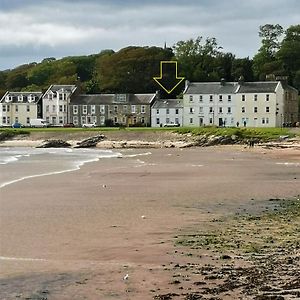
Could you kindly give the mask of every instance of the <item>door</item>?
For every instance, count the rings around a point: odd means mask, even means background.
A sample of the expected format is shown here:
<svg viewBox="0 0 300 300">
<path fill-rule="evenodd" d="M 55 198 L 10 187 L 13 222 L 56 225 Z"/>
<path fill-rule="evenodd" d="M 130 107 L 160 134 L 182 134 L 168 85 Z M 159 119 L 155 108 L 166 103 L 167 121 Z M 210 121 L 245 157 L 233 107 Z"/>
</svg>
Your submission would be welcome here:
<svg viewBox="0 0 300 300">
<path fill-rule="evenodd" d="M 222 127 L 223 125 L 223 119 L 221 118 L 219 118 L 219 126 Z"/>
</svg>

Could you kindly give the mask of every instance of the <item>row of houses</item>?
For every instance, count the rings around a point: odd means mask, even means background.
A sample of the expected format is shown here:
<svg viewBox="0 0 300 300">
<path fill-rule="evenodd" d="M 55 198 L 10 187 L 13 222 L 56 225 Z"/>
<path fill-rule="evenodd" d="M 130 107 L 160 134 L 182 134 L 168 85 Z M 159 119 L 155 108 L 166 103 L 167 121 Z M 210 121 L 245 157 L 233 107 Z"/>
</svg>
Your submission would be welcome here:
<svg viewBox="0 0 300 300">
<path fill-rule="evenodd" d="M 14 122 L 18 122 L 26 126 L 30 126 L 30 119 L 37 118 L 42 118 L 54 126 L 61 126 L 67 123 L 72 123 L 76 126 L 94 123 L 98 126 L 149 126 L 156 127 L 177 125 L 182 126 L 193 126 L 197 127 L 206 125 L 229 126 L 270 127 L 278 127 L 285 123 L 296 123 L 298 119 L 298 91 L 283 81 L 249 82 L 226 82 L 222 79 L 220 82 L 198 83 L 187 82 L 183 94 L 183 99 L 160 99 L 159 93 L 143 94 L 81 94 L 75 85 L 51 85 L 45 93 L 39 92 L 8 92 L 0 99 L 0 126 L 11 126 Z"/>
</svg>

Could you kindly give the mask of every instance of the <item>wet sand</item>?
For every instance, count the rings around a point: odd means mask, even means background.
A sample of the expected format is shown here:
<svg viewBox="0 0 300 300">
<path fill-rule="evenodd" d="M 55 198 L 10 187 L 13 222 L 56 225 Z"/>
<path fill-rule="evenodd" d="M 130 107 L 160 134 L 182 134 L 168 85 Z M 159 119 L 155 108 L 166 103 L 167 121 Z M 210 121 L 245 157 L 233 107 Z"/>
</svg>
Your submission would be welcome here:
<svg viewBox="0 0 300 300">
<path fill-rule="evenodd" d="M 239 146 L 209 148 L 130 150 L 122 151 L 124 158 L 104 159 L 84 166 L 76 172 L 34 178 L 6 186 L 0 190 L 0 289 L 1 299 L 73 299 L 151 299 L 159 293 L 171 292 L 169 264 L 176 262 L 183 262 L 186 257 L 179 257 L 174 246 L 174 236 L 180 233 L 190 231 L 209 220 L 246 211 L 253 212 L 265 209 L 269 198 L 291 197 L 300 194 L 299 151 L 252 149 L 245 149 Z M 151 152 L 151 155 L 129 156 L 138 152 Z M 127 280 L 122 280 L 126 274 L 130 275 Z"/>
</svg>

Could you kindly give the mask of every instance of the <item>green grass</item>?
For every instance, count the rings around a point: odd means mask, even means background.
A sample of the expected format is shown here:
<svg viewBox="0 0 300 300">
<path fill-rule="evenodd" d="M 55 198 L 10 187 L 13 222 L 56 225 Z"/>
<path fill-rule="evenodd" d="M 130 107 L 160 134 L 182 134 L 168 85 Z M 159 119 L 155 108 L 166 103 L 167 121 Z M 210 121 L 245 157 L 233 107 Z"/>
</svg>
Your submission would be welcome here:
<svg viewBox="0 0 300 300">
<path fill-rule="evenodd" d="M 196 136 L 205 135 L 209 136 L 213 135 L 218 136 L 230 136 L 234 135 L 240 139 L 255 139 L 264 141 L 277 139 L 281 136 L 286 136 L 292 137 L 296 135 L 287 128 L 226 128 L 210 127 L 190 128 L 184 127 L 182 128 L 178 128 L 174 131 L 181 134 L 185 134 L 189 133 Z"/>
</svg>

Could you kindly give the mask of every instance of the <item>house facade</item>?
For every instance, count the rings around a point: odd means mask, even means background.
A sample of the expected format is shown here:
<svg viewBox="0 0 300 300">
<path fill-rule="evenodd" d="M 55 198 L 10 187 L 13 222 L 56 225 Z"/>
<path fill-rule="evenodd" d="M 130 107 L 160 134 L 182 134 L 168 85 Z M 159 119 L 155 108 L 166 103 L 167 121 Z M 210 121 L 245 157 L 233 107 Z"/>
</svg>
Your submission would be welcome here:
<svg viewBox="0 0 300 300">
<path fill-rule="evenodd" d="M 150 120 L 151 116 L 151 106 L 157 97 L 157 94 L 102 94 L 84 95 L 73 96 L 69 106 L 70 120 L 75 126 L 81 126 L 84 124 L 90 124 L 94 123 L 98 126 L 117 126 L 121 125 L 126 126 L 150 126 L 151 122 Z"/>
<path fill-rule="evenodd" d="M 0 126 L 10 126 L 16 122 L 18 122 L 25 126 L 30 126 L 30 119 L 41 118 L 42 116 L 42 92 L 11 92 L 7 91 L 0 101 Z"/>
<path fill-rule="evenodd" d="M 159 99 L 154 102 L 154 103 L 151 109 L 151 127 L 160 127 L 164 126 L 173 125 L 183 126 L 183 100 L 181 99 Z"/>
<path fill-rule="evenodd" d="M 241 81 L 237 82 L 230 82 L 192 83 L 187 82 L 183 97 L 184 101 L 184 126 L 202 126 L 206 125 L 227 126 L 269 127 L 279 127 L 286 123 L 293 124 L 297 122 L 298 114 L 298 91 L 285 83 L 280 81 L 250 82 Z"/>
<path fill-rule="evenodd" d="M 48 89 L 43 96 L 42 100 L 43 106 L 43 119 L 47 121 L 50 125 L 62 125 L 70 122 L 69 117 L 70 113 L 68 112 L 71 97 L 74 93 L 76 89 L 76 85 L 51 85 Z"/>
<path fill-rule="evenodd" d="M 184 126 L 195 126 L 195 127 L 211 125 L 222 126 L 234 126 L 236 121 L 235 118 L 235 94 L 238 88 L 238 84 L 233 82 L 223 82 L 225 81 L 206 83 L 191 83 L 187 81 L 183 97 L 183 122 Z"/>
</svg>

